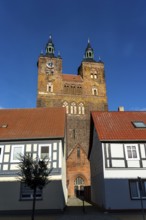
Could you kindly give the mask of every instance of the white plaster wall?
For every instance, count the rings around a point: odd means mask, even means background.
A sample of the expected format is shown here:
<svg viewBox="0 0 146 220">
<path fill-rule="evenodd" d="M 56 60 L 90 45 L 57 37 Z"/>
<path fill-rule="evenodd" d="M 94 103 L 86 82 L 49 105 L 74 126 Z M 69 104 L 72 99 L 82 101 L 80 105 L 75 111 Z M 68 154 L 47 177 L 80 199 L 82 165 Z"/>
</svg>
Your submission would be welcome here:
<svg viewBox="0 0 146 220">
<path fill-rule="evenodd" d="M 110 145 L 111 147 L 111 157 L 121 158 L 124 157 L 123 146 L 123 144 L 112 144 Z"/>
<path fill-rule="evenodd" d="M 140 200 L 131 200 L 130 195 L 129 187 L 129 183 L 127 179 L 105 179 L 105 191 L 106 201 L 105 208 L 110 210 L 111 209 L 119 210 L 122 209 L 141 209 L 141 205 Z M 144 199 L 143 202 L 145 208 L 146 206 L 146 202 Z"/>
<path fill-rule="evenodd" d="M 146 158 L 145 149 L 144 148 L 144 144 L 140 144 L 141 156 L 142 158 Z"/>
<path fill-rule="evenodd" d="M 62 157 L 62 185 L 63 189 L 64 199 L 65 205 L 67 203 L 68 193 L 67 189 L 67 185 L 66 182 L 67 184 L 66 175 L 66 141 L 64 144 L 64 148 L 61 143 L 60 149 Z"/>
<path fill-rule="evenodd" d="M 11 211 L 20 210 L 18 211 L 32 210 L 32 201 L 20 201 L 20 182 L 12 181 L 14 182 L 0 182 L 0 212 L 3 211 Z M 36 205 L 36 210 L 63 210 L 63 209 L 65 206 L 64 194 L 63 192 L 62 181 L 60 180 L 52 180 L 43 190 L 43 200 L 37 200 Z"/>
<path fill-rule="evenodd" d="M 123 160 L 117 160 L 118 157 L 121 158 L 123 154 L 123 158 L 124 156 L 124 152 L 122 153 L 123 150 L 125 150 L 125 146 L 127 146 L 126 142 L 122 148 L 123 144 L 119 143 L 111 143 L 111 154 L 113 158 L 116 157 L 116 160 L 112 159 L 112 164 L 115 168 L 105 168 L 105 164 L 104 149 L 104 144 L 102 143 L 103 161 L 104 174 L 104 178 L 109 178 L 107 179 L 114 178 L 137 178 L 137 176 L 140 176 L 142 178 L 146 178 L 146 171 L 144 168 L 140 168 L 140 163 L 139 158 L 137 159 L 131 159 L 127 160 L 127 162 L 128 168 L 124 167 L 124 157 Z M 143 151 L 143 158 L 144 156 L 144 144 L 140 144 L 140 148 L 142 154 Z M 146 166 L 146 165 L 145 161 L 141 162 Z M 138 148 L 138 144 L 134 144 L 134 145 Z M 120 168 L 116 168 L 116 165 L 117 167 L 121 167 Z M 131 145 L 130 143 L 129 145 Z M 142 147 L 142 151 L 141 149 Z M 139 154 L 138 155 L 139 157 Z"/>
<path fill-rule="evenodd" d="M 125 167 L 125 163 L 124 160 L 112 160 L 112 167 Z"/>
<path fill-rule="evenodd" d="M 116 169 L 112 168 L 111 169 L 107 168 L 109 169 L 104 170 L 104 178 L 108 179 L 121 178 L 121 179 L 128 178 L 137 178 L 139 176 L 142 178 L 146 178 L 146 170 L 144 169 L 130 169 L 122 168 L 124 169 L 120 168 Z"/>
<path fill-rule="evenodd" d="M 62 149 L 62 144 L 60 140 L 59 145 L 59 168 L 63 167 L 62 166 L 62 158 L 63 160 L 62 155 L 63 157 L 62 152 L 63 154 Z"/>
</svg>

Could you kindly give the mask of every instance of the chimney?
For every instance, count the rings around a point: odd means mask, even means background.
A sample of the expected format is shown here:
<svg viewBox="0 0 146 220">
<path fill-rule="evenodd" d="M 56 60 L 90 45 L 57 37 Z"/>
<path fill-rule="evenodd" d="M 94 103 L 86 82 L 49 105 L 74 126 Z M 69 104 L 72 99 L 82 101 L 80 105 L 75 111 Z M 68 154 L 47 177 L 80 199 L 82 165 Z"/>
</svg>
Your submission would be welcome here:
<svg viewBox="0 0 146 220">
<path fill-rule="evenodd" d="M 124 111 L 124 106 L 119 106 L 118 109 L 119 113 L 121 111 Z"/>
</svg>

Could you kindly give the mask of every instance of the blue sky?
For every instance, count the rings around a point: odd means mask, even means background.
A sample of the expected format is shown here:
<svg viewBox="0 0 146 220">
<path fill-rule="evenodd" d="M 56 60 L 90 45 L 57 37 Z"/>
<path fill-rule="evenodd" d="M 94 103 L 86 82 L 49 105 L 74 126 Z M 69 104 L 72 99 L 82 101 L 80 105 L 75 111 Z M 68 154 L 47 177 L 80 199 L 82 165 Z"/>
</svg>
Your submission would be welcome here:
<svg viewBox="0 0 146 220">
<path fill-rule="evenodd" d="M 100 56 L 105 65 L 105 69 L 109 110 L 117 110 L 118 106 L 124 106 L 126 110 L 146 110 L 146 0 L 51 0 L 0 0 L 0 93 L 0 108 L 29 108 L 36 107 L 37 85 L 37 61 L 41 51 L 44 50 L 50 34 L 51 34 L 55 45 L 56 54 L 60 51 L 63 61 L 63 73 L 67 73 L 76 74 L 79 66 L 83 58 L 84 52 L 89 38 L 95 54 L 95 61 Z"/>
</svg>

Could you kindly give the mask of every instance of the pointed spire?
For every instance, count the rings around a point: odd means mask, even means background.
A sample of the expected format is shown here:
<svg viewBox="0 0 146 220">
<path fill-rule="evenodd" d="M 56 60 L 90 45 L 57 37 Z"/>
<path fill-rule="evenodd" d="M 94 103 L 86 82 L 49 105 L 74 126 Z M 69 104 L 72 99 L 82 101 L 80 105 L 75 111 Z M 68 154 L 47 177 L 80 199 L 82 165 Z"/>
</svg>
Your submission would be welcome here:
<svg viewBox="0 0 146 220">
<path fill-rule="evenodd" d="M 58 53 L 58 58 L 61 58 L 61 55 L 59 50 Z"/>
<path fill-rule="evenodd" d="M 88 41 L 87 45 L 84 56 L 85 56 L 85 59 L 83 60 L 88 61 L 94 61 L 94 52 L 92 47 L 91 46 L 89 38 L 88 37 Z"/>
<path fill-rule="evenodd" d="M 52 36 L 50 34 L 48 42 L 46 46 L 46 55 L 52 57 L 54 57 L 54 52 L 55 50 L 54 45 L 52 40 Z"/>
<path fill-rule="evenodd" d="M 43 51 L 42 49 L 40 55 L 42 56 L 43 55 Z"/>
<path fill-rule="evenodd" d="M 102 62 L 100 55 L 99 57 L 98 63 L 99 61 L 99 63 L 103 63 L 103 60 Z"/>
</svg>

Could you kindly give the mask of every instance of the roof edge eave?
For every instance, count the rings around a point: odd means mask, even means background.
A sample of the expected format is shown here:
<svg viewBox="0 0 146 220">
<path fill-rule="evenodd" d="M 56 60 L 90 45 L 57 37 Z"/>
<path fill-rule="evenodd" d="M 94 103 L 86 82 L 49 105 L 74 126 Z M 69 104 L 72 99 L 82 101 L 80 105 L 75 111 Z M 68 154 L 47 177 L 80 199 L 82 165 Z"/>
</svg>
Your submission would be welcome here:
<svg viewBox="0 0 146 220">
<path fill-rule="evenodd" d="M 0 142 L 6 141 L 4 142 L 9 141 L 25 141 L 29 140 L 27 141 L 33 140 L 31 141 L 36 140 L 40 140 L 55 139 L 62 139 L 65 137 L 63 136 L 52 136 L 48 137 L 40 137 L 26 138 L 12 138 L 8 139 L 4 138 L 5 139 L 0 139 Z"/>
<path fill-rule="evenodd" d="M 100 142 L 105 142 L 103 143 L 108 142 L 146 142 L 146 139 L 135 139 L 131 140 L 127 139 L 99 139 Z"/>
</svg>

